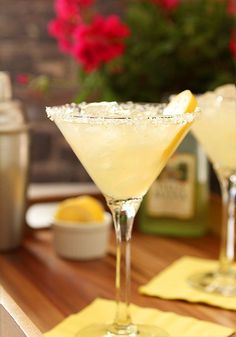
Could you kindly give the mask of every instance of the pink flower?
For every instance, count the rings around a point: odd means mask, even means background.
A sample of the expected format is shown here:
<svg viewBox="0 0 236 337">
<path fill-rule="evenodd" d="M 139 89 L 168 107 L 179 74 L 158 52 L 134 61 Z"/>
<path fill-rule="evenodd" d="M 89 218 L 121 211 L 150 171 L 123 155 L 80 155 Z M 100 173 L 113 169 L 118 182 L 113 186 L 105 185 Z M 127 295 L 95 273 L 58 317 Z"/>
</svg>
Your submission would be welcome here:
<svg viewBox="0 0 236 337">
<path fill-rule="evenodd" d="M 112 15 L 108 17 L 104 17 L 97 15 L 93 16 L 90 24 L 86 24 L 83 19 L 85 13 L 81 10 L 92 4 L 94 0 L 55 0 L 55 9 L 57 14 L 56 18 L 49 22 L 48 29 L 50 35 L 56 38 L 61 50 L 72 55 L 77 61 L 81 63 L 88 72 L 96 69 L 103 63 L 105 63 L 121 55 L 124 51 L 124 38 L 128 36 L 129 30 L 127 26 L 121 22 L 120 18 L 116 15 Z"/>
<path fill-rule="evenodd" d="M 57 17 L 49 22 L 48 26 L 48 30 L 49 34 L 57 39 L 59 47 L 62 51 L 67 53 L 71 53 L 71 49 L 73 44 L 73 34 L 76 27 L 82 22 L 82 18 L 81 13 L 82 9 L 87 7 L 92 4 L 95 0 L 55 0 L 54 4 Z"/>
<path fill-rule="evenodd" d="M 16 78 L 17 83 L 21 84 L 22 85 L 26 85 L 28 84 L 30 80 L 30 76 L 28 74 L 22 73 L 20 74 L 18 74 Z"/>
<path fill-rule="evenodd" d="M 77 27 L 77 23 L 72 22 L 68 20 L 65 20 L 61 18 L 57 18 L 49 22 L 48 27 L 48 32 L 49 32 L 51 36 L 55 37 L 58 41 L 59 46 L 62 51 L 65 52 L 70 53 L 72 47 L 73 41 L 73 33 L 76 27 Z"/>
<path fill-rule="evenodd" d="M 234 59 L 236 59 L 236 29 L 234 29 L 231 34 L 231 40 L 230 38 L 229 48 L 231 52 Z"/>
<path fill-rule="evenodd" d="M 120 18 L 116 15 L 112 15 L 107 18 L 97 15 L 93 17 L 91 24 L 81 24 L 75 29 L 74 34 L 74 44 L 72 54 L 76 60 L 83 64 L 84 68 L 88 72 L 92 71 L 96 69 L 103 63 L 105 63 L 123 54 L 125 47 L 123 40 L 129 35 L 129 30 L 127 26 L 121 22 Z"/>
<path fill-rule="evenodd" d="M 232 15 L 236 15 L 236 0 L 228 0 L 228 13 Z"/>
<path fill-rule="evenodd" d="M 161 0 L 163 7 L 167 9 L 167 10 L 171 10 L 176 8 L 179 4 L 180 0 L 163 0 L 162 1 Z"/>
<path fill-rule="evenodd" d="M 154 3 L 161 6 L 162 7 L 167 10 L 172 10 L 179 6 L 180 0 L 150 0 Z"/>
<path fill-rule="evenodd" d="M 77 19 L 77 17 L 80 17 L 80 10 L 91 5 L 92 4 L 94 0 L 55 0 L 54 7 L 55 5 L 55 10 L 58 17 L 66 19 Z"/>
</svg>

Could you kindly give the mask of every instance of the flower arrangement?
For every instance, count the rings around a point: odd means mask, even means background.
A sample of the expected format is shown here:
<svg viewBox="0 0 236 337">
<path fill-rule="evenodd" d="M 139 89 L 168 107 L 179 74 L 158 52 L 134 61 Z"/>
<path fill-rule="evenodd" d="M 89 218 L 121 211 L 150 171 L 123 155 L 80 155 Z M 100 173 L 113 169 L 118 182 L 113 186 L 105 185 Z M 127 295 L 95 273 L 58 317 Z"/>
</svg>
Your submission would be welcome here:
<svg viewBox="0 0 236 337">
<path fill-rule="evenodd" d="M 236 30 L 235 26 L 236 6 L 235 0 L 132 0 L 120 2 L 120 17 L 116 14 L 103 15 L 98 12 L 95 0 L 55 0 L 55 18 L 49 22 L 48 29 L 50 35 L 57 39 L 60 50 L 70 55 L 78 63 L 79 77 L 79 94 L 76 101 L 93 99 L 114 100 L 156 101 L 165 95 L 188 88 L 195 92 L 203 92 L 224 83 L 234 81 L 234 62 L 236 58 Z"/>
</svg>

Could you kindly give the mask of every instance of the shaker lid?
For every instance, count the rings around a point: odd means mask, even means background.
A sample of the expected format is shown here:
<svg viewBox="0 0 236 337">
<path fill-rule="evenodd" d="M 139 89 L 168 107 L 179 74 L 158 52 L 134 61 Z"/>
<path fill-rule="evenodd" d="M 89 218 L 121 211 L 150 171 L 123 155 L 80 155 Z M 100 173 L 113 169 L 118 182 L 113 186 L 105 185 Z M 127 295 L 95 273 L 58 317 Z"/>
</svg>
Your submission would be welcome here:
<svg viewBox="0 0 236 337">
<path fill-rule="evenodd" d="M 20 101 L 10 99 L 12 98 L 11 82 L 8 73 L 4 72 L 0 72 L 0 131 L 13 131 L 18 130 L 25 126 L 26 123 L 24 111 L 23 110 Z"/>
</svg>

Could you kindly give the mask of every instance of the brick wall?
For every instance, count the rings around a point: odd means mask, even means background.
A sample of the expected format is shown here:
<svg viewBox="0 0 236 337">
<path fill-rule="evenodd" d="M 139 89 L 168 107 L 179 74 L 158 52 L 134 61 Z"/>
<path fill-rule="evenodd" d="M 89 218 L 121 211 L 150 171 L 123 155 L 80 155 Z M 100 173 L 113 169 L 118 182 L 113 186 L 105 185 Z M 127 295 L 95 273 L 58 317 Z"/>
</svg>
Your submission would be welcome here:
<svg viewBox="0 0 236 337">
<path fill-rule="evenodd" d="M 9 72 L 12 80 L 14 92 L 14 96 L 22 100 L 25 104 L 29 121 L 31 125 L 31 181 L 35 182 L 58 181 L 87 181 L 90 179 L 85 171 L 53 123 L 46 118 L 45 107 L 47 105 L 63 104 L 72 100 L 76 93 L 78 84 L 76 77 L 76 65 L 70 58 L 61 54 L 58 50 L 55 41 L 47 35 L 47 23 L 54 16 L 52 0 L 0 0 L 0 70 Z M 30 74 L 35 76 L 44 74 L 54 79 L 54 85 L 49 94 L 45 95 L 40 95 L 17 83 L 17 79 L 18 75 L 23 73 Z M 109 0 L 108 2 L 99 0 L 98 5 L 103 12 L 109 12 L 112 8 L 116 10 L 118 1 Z M 65 85 L 62 89 L 61 82 Z"/>
</svg>

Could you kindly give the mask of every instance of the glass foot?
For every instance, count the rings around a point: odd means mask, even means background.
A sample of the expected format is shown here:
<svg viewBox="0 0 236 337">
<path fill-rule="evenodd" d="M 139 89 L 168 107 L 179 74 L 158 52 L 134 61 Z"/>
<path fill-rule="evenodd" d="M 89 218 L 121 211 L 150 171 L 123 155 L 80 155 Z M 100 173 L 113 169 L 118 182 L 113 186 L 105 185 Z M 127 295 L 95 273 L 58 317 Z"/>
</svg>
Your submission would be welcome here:
<svg viewBox="0 0 236 337">
<path fill-rule="evenodd" d="M 139 326 L 133 325 L 129 327 L 130 328 L 124 330 L 122 329 L 118 331 L 117 330 L 115 331 L 113 326 L 102 325 L 98 325 L 96 324 L 83 329 L 75 336 L 78 337 L 169 337 L 168 333 L 161 329 L 155 326 L 137 325 Z"/>
<path fill-rule="evenodd" d="M 203 291 L 211 293 L 217 293 L 226 296 L 236 296 L 236 272 L 232 271 L 228 273 L 213 272 L 201 273 L 193 275 L 188 279 L 188 283 L 192 286 Z"/>
</svg>

